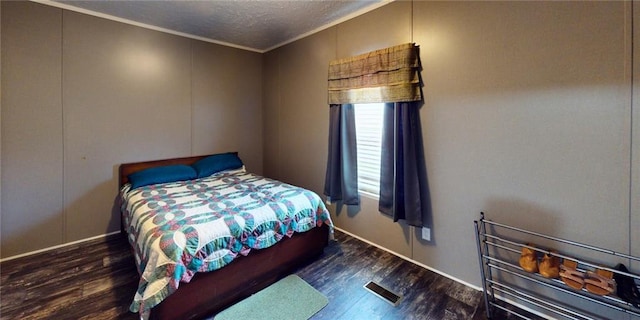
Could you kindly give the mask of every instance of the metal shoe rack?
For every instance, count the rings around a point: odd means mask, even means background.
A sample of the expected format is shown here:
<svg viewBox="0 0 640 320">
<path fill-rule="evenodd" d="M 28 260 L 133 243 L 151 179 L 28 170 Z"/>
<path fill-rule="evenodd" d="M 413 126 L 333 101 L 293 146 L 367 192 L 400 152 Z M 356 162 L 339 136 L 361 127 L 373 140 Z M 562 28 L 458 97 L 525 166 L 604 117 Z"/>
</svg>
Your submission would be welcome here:
<svg viewBox="0 0 640 320">
<path fill-rule="evenodd" d="M 585 311 L 576 306 L 584 303 L 575 303 L 552 301 L 538 292 L 553 290 L 560 296 L 565 294 L 582 299 L 588 304 L 592 303 L 618 311 L 620 315 L 628 314 L 636 317 L 624 316 L 624 318 L 640 319 L 640 309 L 639 309 L 617 297 L 615 293 L 604 296 L 595 295 L 584 289 L 580 291 L 574 290 L 565 285 L 560 279 L 547 279 L 536 273 L 528 273 L 519 266 L 517 259 L 513 260 L 507 256 L 520 255 L 522 247 L 528 245 L 521 240 L 536 237 L 548 242 L 573 246 L 607 255 L 613 258 L 621 258 L 633 261 L 640 262 L 640 257 L 632 256 L 585 244 L 546 235 L 487 220 L 481 212 L 481 219 L 474 221 L 476 233 L 476 240 L 482 280 L 482 287 L 488 319 L 498 319 L 496 312 L 500 309 L 510 314 L 523 319 L 531 319 L 525 313 L 508 306 L 516 301 L 520 305 L 533 309 L 551 318 L 574 319 L 578 320 L 603 319 L 602 315 L 594 315 L 594 311 Z M 578 262 L 578 271 L 592 270 L 598 268 L 629 276 L 639 281 L 640 275 L 621 272 L 615 269 L 604 267 L 592 262 L 579 260 L 574 257 L 564 255 L 560 252 L 552 252 L 539 248 L 530 247 L 540 253 L 554 255 L 562 259 L 567 258 Z M 512 283 L 512 279 L 518 279 L 517 283 L 526 283 L 524 288 Z M 500 235 L 502 231 L 510 235 L 509 238 Z M 630 263 L 625 263 L 628 268 Z M 567 301 L 571 299 L 559 299 Z"/>
</svg>

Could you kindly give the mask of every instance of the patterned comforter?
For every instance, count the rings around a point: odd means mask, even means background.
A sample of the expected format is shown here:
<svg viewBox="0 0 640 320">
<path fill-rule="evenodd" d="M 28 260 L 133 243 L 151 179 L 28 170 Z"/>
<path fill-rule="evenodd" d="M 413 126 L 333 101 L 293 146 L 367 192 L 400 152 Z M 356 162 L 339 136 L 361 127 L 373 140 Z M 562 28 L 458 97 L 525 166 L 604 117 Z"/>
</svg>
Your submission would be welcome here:
<svg viewBox="0 0 640 320">
<path fill-rule="evenodd" d="M 219 173 L 206 178 L 145 186 L 130 191 L 129 183 L 121 188 L 123 221 L 134 252 L 141 279 L 130 310 L 144 314 L 176 290 L 181 282 L 189 282 L 196 272 L 204 272 L 219 269 L 231 262 L 238 254 L 245 255 L 251 250 L 266 248 L 274 244 L 285 236 L 291 237 L 294 232 L 304 232 L 324 223 L 332 226 L 328 211 L 319 196 L 311 191 L 248 173 L 244 169 Z"/>
</svg>

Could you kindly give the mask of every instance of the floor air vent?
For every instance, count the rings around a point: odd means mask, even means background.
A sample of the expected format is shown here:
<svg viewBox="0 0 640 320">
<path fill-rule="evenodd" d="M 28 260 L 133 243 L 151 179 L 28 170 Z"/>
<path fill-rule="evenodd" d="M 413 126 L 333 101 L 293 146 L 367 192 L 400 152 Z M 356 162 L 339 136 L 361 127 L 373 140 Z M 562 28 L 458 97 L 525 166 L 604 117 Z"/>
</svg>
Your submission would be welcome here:
<svg viewBox="0 0 640 320">
<path fill-rule="evenodd" d="M 402 298 L 403 297 L 391 291 L 372 281 L 371 281 L 364 285 L 364 288 L 386 301 L 394 306 L 397 306 Z"/>
</svg>

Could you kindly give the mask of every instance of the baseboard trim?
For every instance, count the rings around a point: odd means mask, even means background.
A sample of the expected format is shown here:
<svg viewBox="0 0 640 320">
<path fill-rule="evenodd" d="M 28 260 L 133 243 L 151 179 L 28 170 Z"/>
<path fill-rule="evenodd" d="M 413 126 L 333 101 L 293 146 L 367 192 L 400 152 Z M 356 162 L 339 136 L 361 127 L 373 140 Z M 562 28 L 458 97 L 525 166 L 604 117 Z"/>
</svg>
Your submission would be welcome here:
<svg viewBox="0 0 640 320">
<path fill-rule="evenodd" d="M 472 288 L 478 291 L 482 291 L 482 288 L 474 285 L 443 272 L 432 267 L 426 265 L 403 255 L 393 251 L 380 245 L 363 238 L 350 232 L 344 230 L 336 226 L 335 229 L 340 231 L 364 242 L 371 245 L 388 252 L 402 259 L 417 265 L 421 267 L 453 280 L 464 285 Z"/>
<path fill-rule="evenodd" d="M 57 249 L 89 241 L 106 238 L 113 235 L 122 233 L 119 231 L 115 231 L 110 233 L 109 233 L 92 237 L 79 240 L 54 246 L 25 253 L 0 259 L 0 263 L 7 261 L 16 259 L 24 257 Z"/>
</svg>

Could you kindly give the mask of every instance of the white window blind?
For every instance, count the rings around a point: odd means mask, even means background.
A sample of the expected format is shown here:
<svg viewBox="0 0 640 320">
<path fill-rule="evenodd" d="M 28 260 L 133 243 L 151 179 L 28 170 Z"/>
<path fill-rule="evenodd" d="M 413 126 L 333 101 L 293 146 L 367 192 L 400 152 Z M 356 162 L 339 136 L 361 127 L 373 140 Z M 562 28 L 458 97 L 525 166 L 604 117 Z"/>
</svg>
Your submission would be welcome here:
<svg viewBox="0 0 640 320">
<path fill-rule="evenodd" d="M 357 146 L 358 184 L 359 191 L 374 197 L 379 197 L 380 162 L 381 158 L 381 146 L 384 103 L 373 103 L 371 104 L 356 104 L 354 109 L 355 113 L 356 138 Z"/>
</svg>

